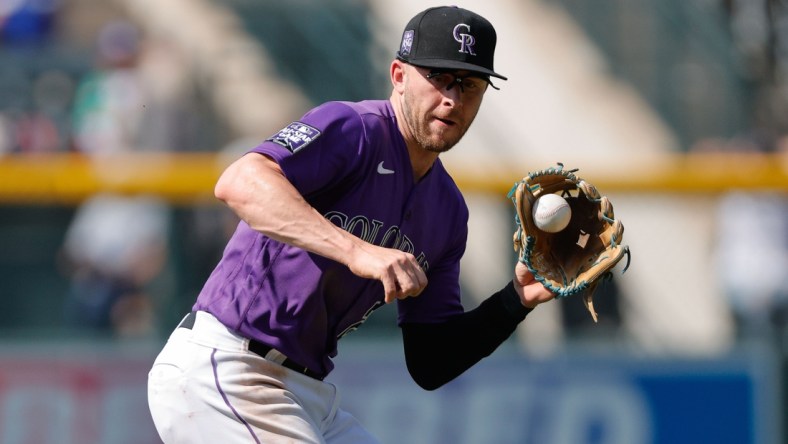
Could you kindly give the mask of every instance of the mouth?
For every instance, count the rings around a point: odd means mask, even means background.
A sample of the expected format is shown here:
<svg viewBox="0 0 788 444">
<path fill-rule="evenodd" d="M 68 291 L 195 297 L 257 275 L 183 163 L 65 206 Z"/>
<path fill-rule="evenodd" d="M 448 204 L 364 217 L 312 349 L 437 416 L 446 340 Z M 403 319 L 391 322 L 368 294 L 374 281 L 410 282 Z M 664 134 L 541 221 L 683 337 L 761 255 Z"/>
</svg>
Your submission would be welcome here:
<svg viewBox="0 0 788 444">
<path fill-rule="evenodd" d="M 456 122 L 453 121 L 448 119 L 435 117 L 437 118 L 434 118 L 445 125 L 450 127 L 456 125 Z"/>
</svg>

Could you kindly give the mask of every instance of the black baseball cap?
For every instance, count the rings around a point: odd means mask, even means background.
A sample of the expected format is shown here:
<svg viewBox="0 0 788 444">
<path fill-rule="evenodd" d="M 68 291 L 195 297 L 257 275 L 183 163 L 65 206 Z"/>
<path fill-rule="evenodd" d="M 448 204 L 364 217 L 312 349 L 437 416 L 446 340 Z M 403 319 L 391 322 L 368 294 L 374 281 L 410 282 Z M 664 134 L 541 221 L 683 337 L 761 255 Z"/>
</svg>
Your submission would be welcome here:
<svg viewBox="0 0 788 444">
<path fill-rule="evenodd" d="M 454 6 L 443 6 L 426 9 L 412 18 L 406 26 L 402 36 L 400 48 L 396 55 L 398 59 L 407 63 L 425 68 L 465 70 L 506 80 L 507 78 L 495 72 L 493 65 L 494 52 L 497 40 L 495 29 L 489 21 L 474 12 Z"/>
</svg>

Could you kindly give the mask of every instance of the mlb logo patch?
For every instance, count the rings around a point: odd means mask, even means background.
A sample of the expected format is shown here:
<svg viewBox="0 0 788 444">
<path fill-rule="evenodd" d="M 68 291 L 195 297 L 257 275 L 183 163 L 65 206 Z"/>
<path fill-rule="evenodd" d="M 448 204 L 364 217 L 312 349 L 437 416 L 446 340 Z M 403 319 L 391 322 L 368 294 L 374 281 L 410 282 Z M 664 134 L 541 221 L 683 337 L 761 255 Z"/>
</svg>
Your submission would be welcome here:
<svg viewBox="0 0 788 444">
<path fill-rule="evenodd" d="M 401 45 L 400 54 L 404 56 L 409 55 L 412 49 L 413 40 L 414 34 L 414 30 L 409 30 L 404 32 Z"/>
<path fill-rule="evenodd" d="M 319 130 L 309 125 L 299 122 L 294 122 L 289 125 L 278 132 L 277 134 L 266 140 L 276 143 L 286 148 L 294 154 L 318 138 L 322 134 Z"/>
</svg>

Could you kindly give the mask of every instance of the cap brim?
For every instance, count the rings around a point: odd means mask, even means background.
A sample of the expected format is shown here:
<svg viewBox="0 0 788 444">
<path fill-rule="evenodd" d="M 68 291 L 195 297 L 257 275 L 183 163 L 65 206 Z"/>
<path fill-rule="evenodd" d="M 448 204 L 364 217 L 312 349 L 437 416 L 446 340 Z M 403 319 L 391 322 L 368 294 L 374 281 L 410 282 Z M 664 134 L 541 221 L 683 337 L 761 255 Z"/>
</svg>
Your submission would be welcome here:
<svg viewBox="0 0 788 444">
<path fill-rule="evenodd" d="M 448 69 L 457 70 L 466 70 L 471 72 L 478 73 L 498 78 L 504 80 L 508 80 L 507 77 L 485 68 L 474 64 L 464 62 L 441 59 L 428 59 L 410 60 L 404 59 L 402 60 L 413 65 L 428 68 Z"/>
</svg>

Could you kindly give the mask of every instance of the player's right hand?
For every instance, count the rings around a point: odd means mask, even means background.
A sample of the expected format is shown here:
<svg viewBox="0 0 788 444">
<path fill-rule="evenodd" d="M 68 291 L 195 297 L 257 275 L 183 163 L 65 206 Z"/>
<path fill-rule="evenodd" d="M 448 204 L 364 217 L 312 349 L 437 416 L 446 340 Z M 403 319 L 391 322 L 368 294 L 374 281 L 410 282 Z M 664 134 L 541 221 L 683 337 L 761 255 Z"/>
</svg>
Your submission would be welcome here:
<svg viewBox="0 0 788 444">
<path fill-rule="evenodd" d="M 378 280 L 383 284 L 385 302 L 389 303 L 397 299 L 417 296 L 423 291 L 427 284 L 427 277 L 413 255 L 396 249 L 381 247 L 366 243 L 363 245 L 359 245 L 356 253 L 348 264 L 351 271 L 358 276 Z"/>
</svg>

